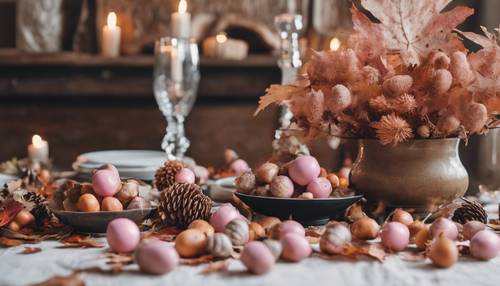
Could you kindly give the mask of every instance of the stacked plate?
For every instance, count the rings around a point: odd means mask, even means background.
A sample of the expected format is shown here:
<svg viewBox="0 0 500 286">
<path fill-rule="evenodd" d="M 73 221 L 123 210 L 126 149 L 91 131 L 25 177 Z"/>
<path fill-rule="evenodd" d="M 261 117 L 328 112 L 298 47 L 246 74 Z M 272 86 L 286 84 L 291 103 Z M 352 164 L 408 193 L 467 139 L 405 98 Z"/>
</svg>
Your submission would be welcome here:
<svg viewBox="0 0 500 286">
<path fill-rule="evenodd" d="M 101 151 L 85 153 L 78 156 L 76 161 L 73 164 L 73 169 L 77 172 L 77 176 L 81 178 L 89 179 L 91 175 L 92 170 L 97 168 L 105 164 L 112 164 L 117 168 L 122 178 L 135 178 L 148 181 L 153 180 L 155 171 L 166 161 L 166 157 L 165 153 L 161 151 L 145 150 L 109 150 L 107 151 Z"/>
</svg>

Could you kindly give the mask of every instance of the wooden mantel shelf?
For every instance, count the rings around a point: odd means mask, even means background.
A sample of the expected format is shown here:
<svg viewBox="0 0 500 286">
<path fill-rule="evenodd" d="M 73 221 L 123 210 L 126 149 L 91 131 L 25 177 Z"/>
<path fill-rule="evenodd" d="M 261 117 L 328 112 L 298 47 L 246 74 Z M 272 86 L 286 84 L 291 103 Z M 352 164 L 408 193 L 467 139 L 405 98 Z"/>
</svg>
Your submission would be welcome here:
<svg viewBox="0 0 500 286">
<path fill-rule="evenodd" d="M 14 50 L 0 50 L 0 97 L 20 98 L 18 96 L 68 96 L 72 95 L 85 96 L 149 96 L 153 93 L 152 86 L 152 76 L 154 61 L 154 55 L 126 56 L 113 59 L 95 55 L 68 52 L 44 54 L 29 54 Z M 277 58 L 271 55 L 251 55 L 241 61 L 236 61 L 202 58 L 200 62 L 201 80 L 199 88 L 199 96 L 234 97 L 255 97 L 261 95 L 269 85 L 280 81 L 280 71 L 277 65 Z"/>
</svg>

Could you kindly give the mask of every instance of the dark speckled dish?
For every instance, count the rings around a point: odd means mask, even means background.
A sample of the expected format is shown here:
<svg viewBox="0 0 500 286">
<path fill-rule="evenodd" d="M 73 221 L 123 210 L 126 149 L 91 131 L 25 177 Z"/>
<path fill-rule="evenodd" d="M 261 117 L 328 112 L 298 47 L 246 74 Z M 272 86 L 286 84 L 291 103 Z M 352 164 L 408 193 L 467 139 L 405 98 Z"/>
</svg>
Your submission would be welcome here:
<svg viewBox="0 0 500 286">
<path fill-rule="evenodd" d="M 301 223 L 305 226 L 316 225 L 322 225 L 326 223 L 332 218 L 344 212 L 352 204 L 360 200 L 363 196 L 361 195 L 337 198 L 312 199 L 290 198 L 266 197 L 249 195 L 236 192 L 235 195 L 255 212 L 268 216 L 274 216 L 283 220 L 291 218 Z"/>
<path fill-rule="evenodd" d="M 117 218 L 126 218 L 132 220 L 137 224 L 141 224 L 150 215 L 154 208 L 149 208 L 145 209 L 137 209 L 118 211 L 86 212 L 80 212 L 57 210 L 53 210 L 54 213 L 63 223 L 72 227 L 76 230 L 81 232 L 96 233 L 105 233 L 109 222 Z"/>
</svg>

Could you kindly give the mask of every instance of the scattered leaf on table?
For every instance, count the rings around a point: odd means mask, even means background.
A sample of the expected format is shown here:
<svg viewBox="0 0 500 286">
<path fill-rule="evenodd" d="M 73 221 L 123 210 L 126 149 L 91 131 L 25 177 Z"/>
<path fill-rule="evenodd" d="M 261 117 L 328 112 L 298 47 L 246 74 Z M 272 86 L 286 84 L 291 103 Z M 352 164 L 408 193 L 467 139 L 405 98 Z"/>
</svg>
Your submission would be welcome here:
<svg viewBox="0 0 500 286">
<path fill-rule="evenodd" d="M 74 235 L 72 235 L 67 238 L 63 240 L 62 241 L 63 245 L 58 247 L 59 248 L 99 248 L 103 247 L 103 245 L 90 236 Z"/>
<path fill-rule="evenodd" d="M 170 226 L 168 227 L 164 227 L 158 230 L 151 230 L 149 231 L 144 234 L 143 239 L 149 239 L 153 238 L 169 242 L 174 241 L 176 236 L 181 232 L 181 230 L 175 227 Z"/>
<path fill-rule="evenodd" d="M 355 257 L 358 255 L 363 255 L 377 260 L 382 263 L 385 258 L 386 253 L 383 247 L 380 243 L 355 242 L 350 244 L 345 247 L 342 255 L 345 256 Z"/>
<path fill-rule="evenodd" d="M 204 264 L 212 261 L 213 260 L 213 256 L 211 255 L 205 255 L 195 258 L 185 258 L 181 259 L 181 263 L 182 265 L 195 266 L 202 264 Z"/>
<path fill-rule="evenodd" d="M 227 259 L 223 260 L 214 262 L 210 262 L 205 269 L 201 271 L 201 274 L 206 274 L 218 272 L 226 271 L 228 268 L 230 264 L 231 259 Z"/>
<path fill-rule="evenodd" d="M 427 258 L 426 257 L 424 252 L 402 252 L 398 253 L 398 255 L 401 260 L 409 262 L 418 262 L 423 261 Z"/>
<path fill-rule="evenodd" d="M 32 254 L 37 253 L 42 251 L 42 249 L 38 247 L 25 247 L 23 251 L 18 253 L 19 254 L 24 254 L 22 255 L 28 254 Z"/>
<path fill-rule="evenodd" d="M 131 254 L 125 254 L 109 252 L 103 255 L 104 258 L 107 259 L 107 264 L 111 264 L 113 265 L 117 264 L 126 265 L 133 263 L 133 255 Z"/>
<path fill-rule="evenodd" d="M 19 211 L 21 211 L 24 207 L 22 204 L 16 201 L 9 201 L 9 202 L 5 204 L 0 212 L 0 227 L 2 227 L 12 221 Z"/>
<path fill-rule="evenodd" d="M 34 286 L 84 286 L 85 284 L 81 278 L 80 277 L 78 273 L 74 273 L 68 276 L 55 276 L 47 280 L 40 283 L 34 284 L 31 285 Z"/>
<path fill-rule="evenodd" d="M 0 246 L 7 247 L 12 247 L 20 245 L 24 243 L 24 241 L 16 239 L 12 239 L 5 237 L 1 236 L 3 237 L 0 237 Z"/>
</svg>

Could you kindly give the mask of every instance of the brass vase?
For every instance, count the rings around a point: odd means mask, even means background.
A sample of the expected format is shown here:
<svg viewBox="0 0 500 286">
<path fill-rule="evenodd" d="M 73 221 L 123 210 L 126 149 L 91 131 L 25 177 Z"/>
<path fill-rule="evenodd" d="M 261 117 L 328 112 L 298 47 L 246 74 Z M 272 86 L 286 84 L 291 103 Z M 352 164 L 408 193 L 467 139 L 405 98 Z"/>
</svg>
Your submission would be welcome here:
<svg viewBox="0 0 500 286">
<path fill-rule="evenodd" d="M 469 180 L 467 172 L 459 158 L 458 149 L 460 140 L 456 138 L 449 138 L 445 139 L 426 139 L 414 140 L 394 146 L 385 146 L 375 139 L 359 139 L 358 155 L 351 172 L 351 184 L 360 193 L 364 194 L 367 199 L 374 202 L 383 201 L 388 207 L 399 207 L 413 209 L 417 212 L 422 213 L 435 210 L 437 206 L 449 202 L 465 193 L 469 184 Z"/>
</svg>

